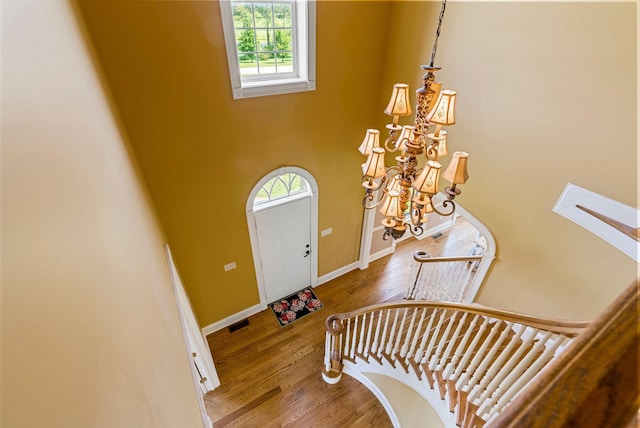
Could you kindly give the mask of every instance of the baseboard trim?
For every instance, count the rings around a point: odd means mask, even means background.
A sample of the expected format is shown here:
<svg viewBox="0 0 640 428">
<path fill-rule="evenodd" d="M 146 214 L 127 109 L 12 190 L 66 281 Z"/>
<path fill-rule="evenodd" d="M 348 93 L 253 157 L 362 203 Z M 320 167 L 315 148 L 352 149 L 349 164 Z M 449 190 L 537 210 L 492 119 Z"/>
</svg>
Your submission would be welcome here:
<svg viewBox="0 0 640 428">
<path fill-rule="evenodd" d="M 358 268 L 359 262 L 357 261 L 352 263 L 322 276 L 318 277 L 317 284 L 318 285 L 331 281 L 331 280 L 343 275 Z"/>
<path fill-rule="evenodd" d="M 394 253 L 394 249 L 393 247 L 389 247 L 370 255 L 369 259 L 369 263 L 370 263 L 384 257 L 393 253 Z"/>
<path fill-rule="evenodd" d="M 202 328 L 202 332 L 206 336 L 257 313 L 267 308 L 267 306 L 260 303 L 211 324 Z M 313 287 L 320 285 L 347 273 L 358 268 L 358 262 L 354 262 L 350 264 L 319 277 L 311 283 Z"/>
<path fill-rule="evenodd" d="M 224 328 L 241 320 L 264 310 L 267 306 L 260 303 L 245 309 L 228 317 L 204 327 L 202 331 L 205 336 Z"/>
<path fill-rule="evenodd" d="M 422 239 L 432 236 L 438 233 L 443 232 L 448 229 L 452 227 L 454 223 L 453 221 L 448 221 L 444 223 L 443 223 L 425 231 L 425 233 L 419 238 Z"/>
</svg>

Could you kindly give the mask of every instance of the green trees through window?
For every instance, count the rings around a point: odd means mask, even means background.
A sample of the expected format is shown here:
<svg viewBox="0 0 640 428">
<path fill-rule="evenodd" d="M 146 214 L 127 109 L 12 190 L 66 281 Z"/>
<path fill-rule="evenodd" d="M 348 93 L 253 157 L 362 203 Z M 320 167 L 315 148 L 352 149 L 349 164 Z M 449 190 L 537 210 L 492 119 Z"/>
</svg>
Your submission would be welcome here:
<svg viewBox="0 0 640 428">
<path fill-rule="evenodd" d="M 232 2 L 232 14 L 241 76 L 257 76 L 267 74 L 294 73 L 294 40 L 293 21 L 295 2 Z"/>
<path fill-rule="evenodd" d="M 223 0 L 219 2 L 232 89 L 234 99 L 254 97 L 315 90 L 316 15 L 316 2 L 309 0 Z"/>
<path fill-rule="evenodd" d="M 306 182 L 300 175 L 293 173 L 286 173 L 273 178 L 272 178 L 264 184 L 257 194 L 254 201 L 254 206 L 266 203 L 272 201 L 303 193 L 310 193 Z"/>
</svg>

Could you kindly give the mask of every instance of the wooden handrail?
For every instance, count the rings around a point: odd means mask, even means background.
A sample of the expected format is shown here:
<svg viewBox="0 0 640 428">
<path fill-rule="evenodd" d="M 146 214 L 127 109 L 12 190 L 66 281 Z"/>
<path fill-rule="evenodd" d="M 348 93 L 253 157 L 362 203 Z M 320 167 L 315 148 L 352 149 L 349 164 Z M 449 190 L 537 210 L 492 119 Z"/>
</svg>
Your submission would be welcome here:
<svg viewBox="0 0 640 428">
<path fill-rule="evenodd" d="M 612 218 L 585 207 L 581 205 L 577 204 L 576 208 L 580 209 L 600 220 L 629 237 L 639 242 L 640 242 L 640 228 L 630 226 Z"/>
<path fill-rule="evenodd" d="M 483 255 L 465 256 L 436 257 L 431 257 L 424 251 L 416 251 L 414 254 L 414 260 L 421 263 L 451 262 L 470 261 L 479 261 L 483 259 Z"/>
<path fill-rule="evenodd" d="M 335 314 L 328 317 L 325 322 L 326 331 L 333 335 L 338 335 L 344 330 L 344 326 L 341 321 L 343 319 L 354 318 L 368 312 L 378 311 L 384 309 L 413 308 L 430 308 L 448 310 L 460 311 L 502 319 L 508 321 L 525 324 L 531 327 L 546 329 L 555 333 L 560 333 L 572 337 L 580 333 L 591 324 L 588 321 L 555 320 L 519 313 L 492 308 L 476 304 L 465 304 L 449 302 L 407 301 L 401 302 L 376 304 L 345 313 Z M 336 325 L 340 326 L 334 329 L 334 320 Z"/>
</svg>

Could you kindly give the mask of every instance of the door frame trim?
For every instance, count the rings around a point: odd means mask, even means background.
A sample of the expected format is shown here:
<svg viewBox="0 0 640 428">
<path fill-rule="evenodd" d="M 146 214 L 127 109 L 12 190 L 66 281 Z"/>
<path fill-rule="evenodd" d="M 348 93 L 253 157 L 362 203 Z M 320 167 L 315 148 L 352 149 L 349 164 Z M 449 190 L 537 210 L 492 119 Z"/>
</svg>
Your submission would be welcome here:
<svg viewBox="0 0 640 428">
<path fill-rule="evenodd" d="M 270 172 L 261 178 L 252 189 L 247 199 L 246 208 L 247 225 L 249 233 L 255 271 L 261 307 L 266 308 L 267 304 L 265 286 L 261 260 L 262 260 L 258 243 L 258 235 L 255 220 L 255 215 L 253 204 L 259 190 L 271 179 L 277 176 L 289 173 L 294 173 L 299 175 L 304 178 L 311 188 L 310 213 L 310 236 L 311 262 L 310 272 L 311 276 L 310 281 L 312 287 L 318 286 L 318 188 L 317 183 L 313 176 L 307 171 L 301 168 L 293 166 L 284 166 Z M 282 203 L 287 203 L 286 200 Z"/>
</svg>

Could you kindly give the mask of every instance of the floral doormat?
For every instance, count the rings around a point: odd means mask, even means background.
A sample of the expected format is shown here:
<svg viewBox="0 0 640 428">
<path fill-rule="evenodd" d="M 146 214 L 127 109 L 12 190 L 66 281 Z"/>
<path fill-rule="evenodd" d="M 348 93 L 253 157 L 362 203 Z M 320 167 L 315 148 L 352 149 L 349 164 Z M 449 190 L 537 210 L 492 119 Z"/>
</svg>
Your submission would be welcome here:
<svg viewBox="0 0 640 428">
<path fill-rule="evenodd" d="M 310 288 L 306 288 L 270 304 L 270 307 L 276 316 L 281 327 L 283 327 L 323 307 L 322 303 Z"/>
</svg>

